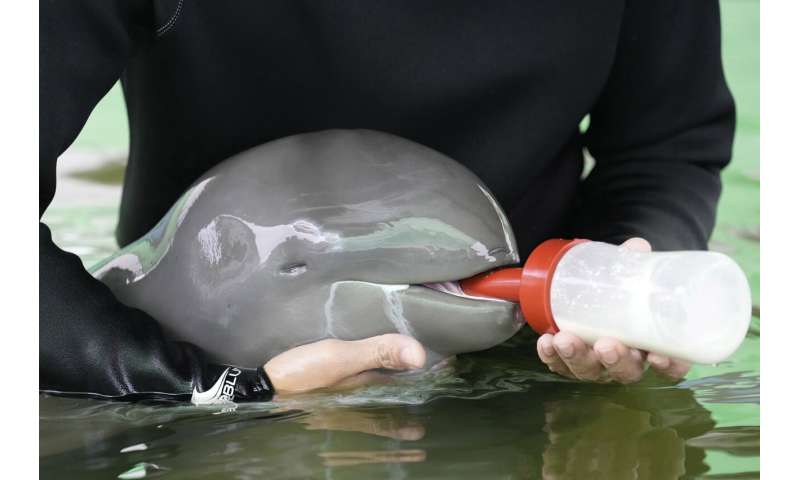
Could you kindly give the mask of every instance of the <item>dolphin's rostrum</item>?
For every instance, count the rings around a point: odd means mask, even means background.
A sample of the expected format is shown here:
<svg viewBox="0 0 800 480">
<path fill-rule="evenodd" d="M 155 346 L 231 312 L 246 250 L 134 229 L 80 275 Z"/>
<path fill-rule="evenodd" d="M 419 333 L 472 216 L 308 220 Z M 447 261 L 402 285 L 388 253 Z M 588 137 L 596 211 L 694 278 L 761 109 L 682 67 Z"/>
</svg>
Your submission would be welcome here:
<svg viewBox="0 0 800 480">
<path fill-rule="evenodd" d="M 510 338 L 523 324 L 515 303 L 466 297 L 454 281 L 519 261 L 516 243 L 504 213 L 482 182 L 464 166 L 429 148 L 389 134 L 365 130 L 333 130 L 293 136 L 259 146 L 225 160 L 194 183 L 151 232 L 93 268 L 93 274 L 109 286 L 120 301 L 154 316 L 173 338 L 195 343 L 219 362 L 254 368 L 289 348 L 325 338 L 358 339 L 395 331 L 414 336 L 428 349 L 429 363 L 454 354 L 489 348 Z"/>
</svg>

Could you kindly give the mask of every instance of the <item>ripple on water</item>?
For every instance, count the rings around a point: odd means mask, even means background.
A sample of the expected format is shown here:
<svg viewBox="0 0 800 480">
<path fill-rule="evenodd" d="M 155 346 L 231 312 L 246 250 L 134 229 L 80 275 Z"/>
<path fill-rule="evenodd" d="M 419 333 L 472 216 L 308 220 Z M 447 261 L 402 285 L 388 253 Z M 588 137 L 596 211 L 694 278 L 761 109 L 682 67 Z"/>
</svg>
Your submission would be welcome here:
<svg viewBox="0 0 800 480">
<path fill-rule="evenodd" d="M 760 404 L 760 376 L 757 372 L 749 371 L 736 371 L 682 382 L 679 386 L 690 388 L 694 391 L 696 398 L 701 401 L 709 403 L 732 404 Z"/>
</svg>

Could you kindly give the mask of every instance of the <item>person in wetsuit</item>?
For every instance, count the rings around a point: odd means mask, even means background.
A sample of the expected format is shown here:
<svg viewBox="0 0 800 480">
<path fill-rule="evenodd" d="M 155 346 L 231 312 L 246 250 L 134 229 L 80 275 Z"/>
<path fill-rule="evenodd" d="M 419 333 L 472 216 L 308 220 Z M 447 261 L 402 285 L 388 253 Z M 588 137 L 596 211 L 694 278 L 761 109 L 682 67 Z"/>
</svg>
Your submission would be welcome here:
<svg viewBox="0 0 800 480">
<path fill-rule="evenodd" d="M 720 170 L 729 163 L 736 111 L 721 66 L 719 3 L 715 0 L 652 3 L 641 0 L 519 2 L 402 2 L 348 1 L 197 2 L 180 0 L 86 0 L 40 3 L 40 218 L 52 200 L 56 186 L 56 161 L 76 137 L 96 103 L 121 79 L 129 115 L 130 148 L 117 231 L 118 244 L 126 245 L 148 231 L 197 177 L 224 158 L 259 144 L 293 134 L 335 128 L 364 128 L 386 131 L 429 146 L 466 165 L 488 185 L 510 217 L 523 258 L 540 242 L 551 237 L 580 237 L 619 243 L 629 239 L 630 248 L 705 249 L 712 229 L 720 190 Z M 157 320 L 119 303 L 107 288 L 85 271 L 78 258 L 57 248 L 46 225 L 40 223 L 40 390 L 118 399 L 163 398 L 182 400 L 221 384 L 236 402 L 270 398 L 274 391 L 299 391 L 352 381 L 363 371 L 379 367 L 403 369 L 421 365 L 425 353 L 414 339 L 394 334 L 351 343 L 329 340 L 289 350 L 257 370 L 210 363 L 197 347 L 165 338 Z M 689 369 L 686 363 L 631 349 L 609 338 L 590 346 L 564 332 L 539 338 L 538 355 L 555 372 L 585 380 L 635 382 L 648 365 L 676 379 Z M 587 178 L 581 179 L 585 148 L 597 161 Z M 584 135 L 577 126 L 588 113 L 591 123 Z"/>
</svg>

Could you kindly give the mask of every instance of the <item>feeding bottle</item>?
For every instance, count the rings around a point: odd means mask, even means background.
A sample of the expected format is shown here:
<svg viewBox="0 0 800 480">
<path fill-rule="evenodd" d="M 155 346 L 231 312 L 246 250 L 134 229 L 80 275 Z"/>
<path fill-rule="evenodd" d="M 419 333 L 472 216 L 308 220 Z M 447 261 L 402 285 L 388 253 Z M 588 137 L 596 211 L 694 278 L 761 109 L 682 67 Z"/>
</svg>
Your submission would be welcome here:
<svg viewBox="0 0 800 480">
<path fill-rule="evenodd" d="M 602 337 L 616 338 L 631 347 L 698 363 L 712 364 L 724 360 L 736 350 L 745 337 L 751 317 L 751 298 L 747 279 L 739 266 L 725 254 L 705 251 L 640 252 L 606 243 L 582 240 L 551 239 L 541 244 L 535 249 L 522 268 L 504 268 L 461 281 L 463 292 L 472 296 L 500 298 L 518 303 L 526 320 L 537 333 L 571 332 L 590 344 Z"/>
</svg>

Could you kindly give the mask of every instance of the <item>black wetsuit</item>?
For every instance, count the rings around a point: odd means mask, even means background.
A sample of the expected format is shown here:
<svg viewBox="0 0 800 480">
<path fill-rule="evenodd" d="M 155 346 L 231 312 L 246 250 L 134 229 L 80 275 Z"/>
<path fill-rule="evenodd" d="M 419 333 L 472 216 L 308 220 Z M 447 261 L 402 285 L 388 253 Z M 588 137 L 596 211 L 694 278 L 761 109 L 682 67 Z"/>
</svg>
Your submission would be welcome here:
<svg viewBox="0 0 800 480">
<path fill-rule="evenodd" d="M 40 12 L 40 215 L 54 196 L 56 159 L 76 137 L 94 106 L 121 77 L 130 119 L 130 150 L 117 233 L 120 244 L 127 244 L 148 231 L 195 178 L 219 161 L 255 145 L 292 134 L 332 128 L 366 128 L 390 132 L 437 149 L 474 170 L 493 191 L 509 215 L 523 255 L 548 236 L 578 236 L 615 242 L 642 235 L 658 249 L 704 248 L 713 226 L 720 185 L 720 171 L 730 160 L 735 108 L 721 70 L 719 4 L 711 0 L 649 1 L 337 1 L 202 2 L 191 0 L 138 1 L 86 0 L 71 2 L 44 0 Z M 163 397 L 185 399 L 216 384 L 226 366 L 209 365 L 196 347 L 167 340 L 155 320 L 118 303 L 108 289 L 84 271 L 78 258 L 55 247 L 48 228 L 40 223 L 40 389 L 121 398 Z M 236 377 L 239 400 L 269 396 L 268 379 L 249 369 Z M 586 181 L 580 181 L 585 146 L 597 164 Z M 577 125 L 589 113 L 591 126 L 583 136 Z"/>
</svg>

